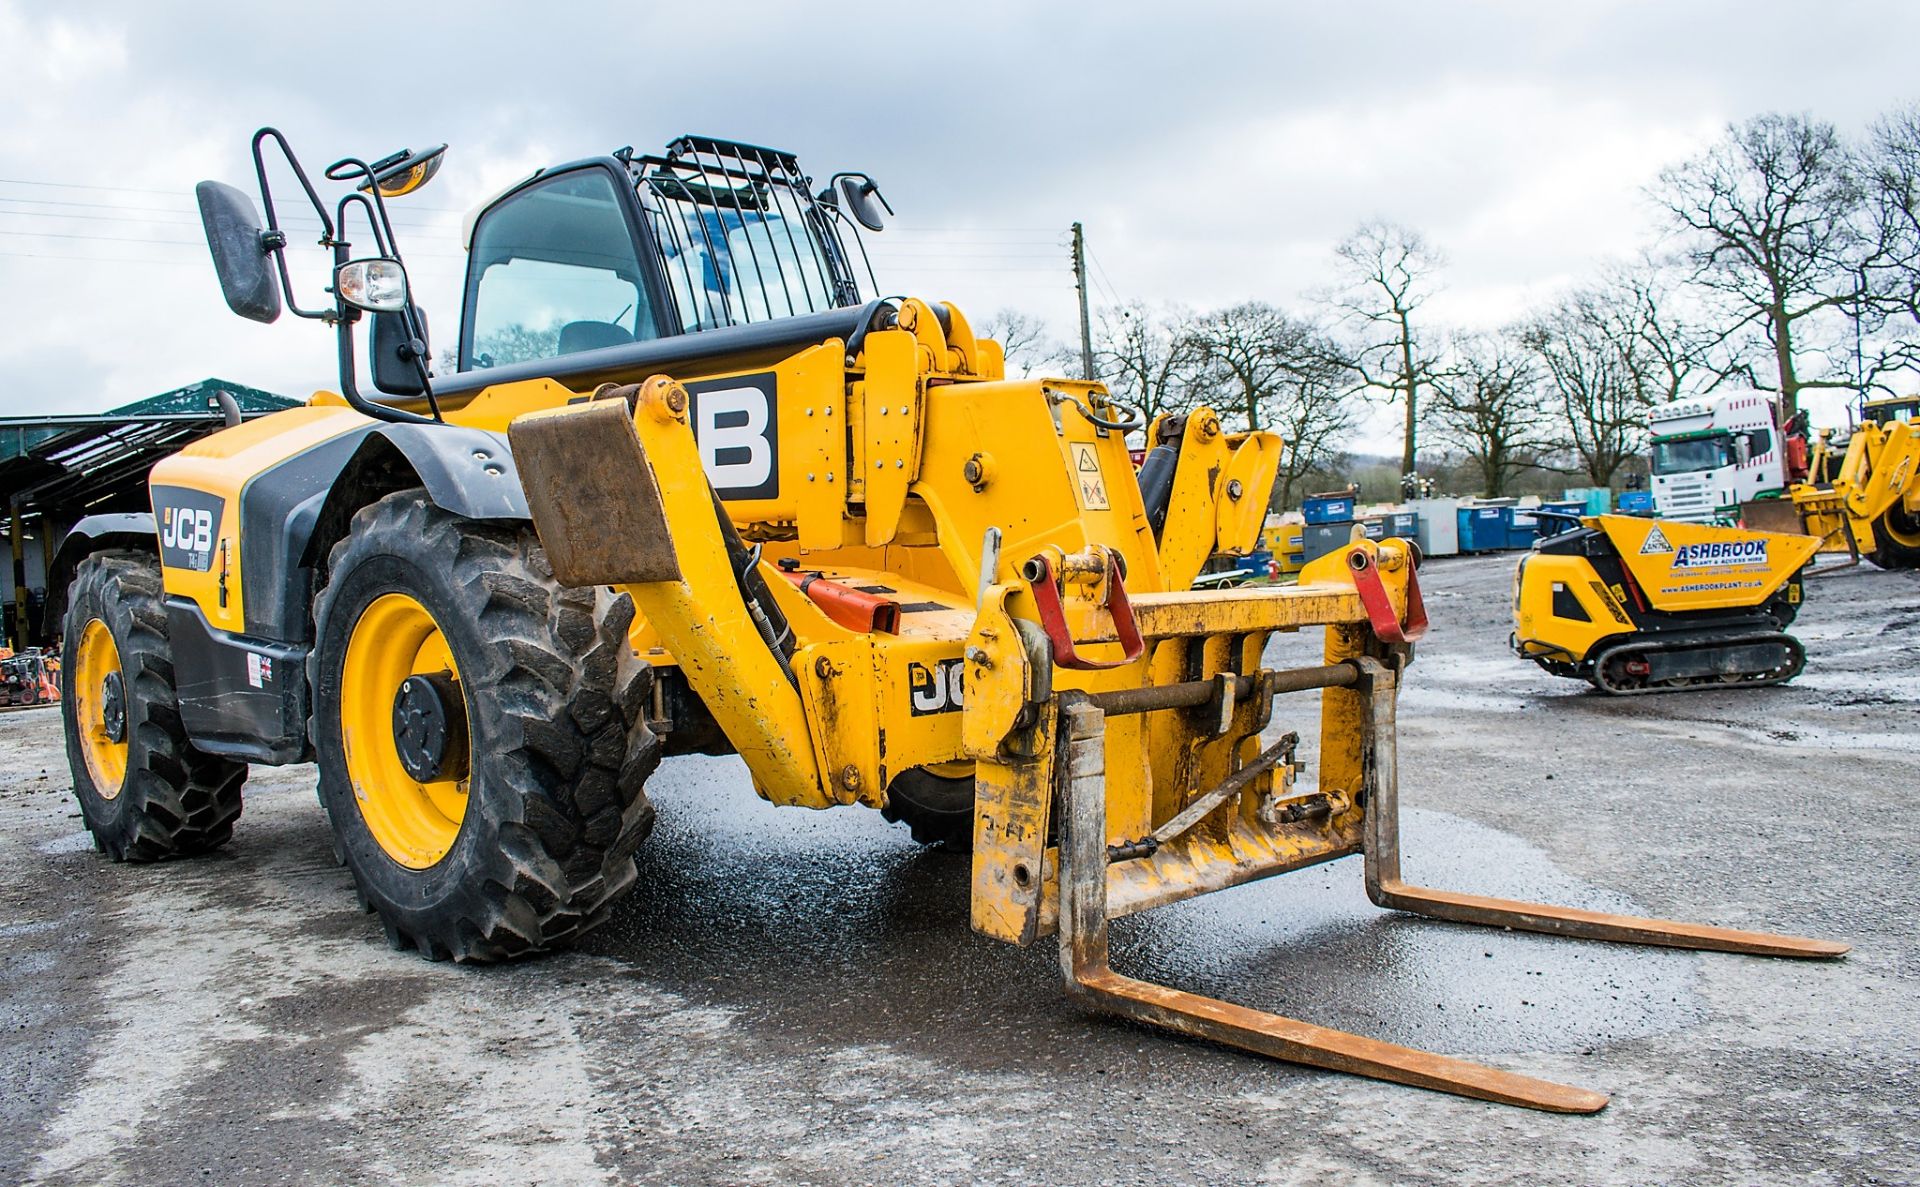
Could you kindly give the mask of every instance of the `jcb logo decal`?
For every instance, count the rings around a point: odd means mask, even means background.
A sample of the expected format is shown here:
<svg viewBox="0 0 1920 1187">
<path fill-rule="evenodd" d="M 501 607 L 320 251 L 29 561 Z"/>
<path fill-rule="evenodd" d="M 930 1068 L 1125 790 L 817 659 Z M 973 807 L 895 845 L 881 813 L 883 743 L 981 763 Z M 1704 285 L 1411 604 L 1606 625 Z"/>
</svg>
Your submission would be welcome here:
<svg viewBox="0 0 1920 1187">
<path fill-rule="evenodd" d="M 183 488 L 155 487 L 152 492 L 163 565 L 173 568 L 206 571 L 212 567 L 215 536 L 219 526 L 224 506 L 224 499 L 204 492 Z"/>
<path fill-rule="evenodd" d="M 684 384 L 691 399 L 690 416 L 705 471 L 715 491 L 724 500 L 776 498 L 779 493 L 776 375 L 766 373 Z"/>
<path fill-rule="evenodd" d="M 910 700 L 910 711 L 915 716 L 957 711 L 964 707 L 963 664 L 959 658 L 936 662 L 931 666 L 915 661 L 908 664 Z"/>
<path fill-rule="evenodd" d="M 162 542 L 169 546 L 190 551 L 205 551 L 210 548 L 213 528 L 213 517 L 209 510 L 182 508 L 167 508 L 162 533 Z"/>
</svg>

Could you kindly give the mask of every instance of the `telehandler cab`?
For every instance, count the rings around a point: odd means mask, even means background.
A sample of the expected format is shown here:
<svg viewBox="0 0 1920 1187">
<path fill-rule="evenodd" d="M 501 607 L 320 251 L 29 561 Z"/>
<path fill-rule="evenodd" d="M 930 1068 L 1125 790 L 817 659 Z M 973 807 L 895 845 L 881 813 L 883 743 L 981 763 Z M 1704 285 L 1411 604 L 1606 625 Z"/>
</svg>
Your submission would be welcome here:
<svg viewBox="0 0 1920 1187">
<path fill-rule="evenodd" d="M 868 176 L 841 172 L 817 192 L 788 152 L 685 136 L 658 157 L 621 152 L 540 171 L 488 203 L 471 222 L 456 372 L 437 376 L 386 206 L 434 174 L 440 151 L 334 163 L 327 202 L 273 129 L 252 142 L 266 222 L 239 190 L 208 181 L 198 197 L 226 300 L 242 316 L 272 322 L 283 305 L 338 332 L 340 392 L 214 435 L 153 469 L 151 518 L 83 522 L 64 546 L 68 746 L 78 796 L 98 846 L 114 859 L 149 860 L 210 850 L 230 837 L 248 764 L 314 761 L 338 856 L 392 941 L 434 958 L 488 961 L 560 947 L 600 920 L 636 877 L 634 854 L 654 820 L 642 785 L 664 754 L 737 752 L 766 800 L 811 808 L 863 804 L 908 824 L 917 838 L 971 848 L 973 927 L 1022 946 L 1057 932 L 1067 988 L 1096 1009 L 1303 1063 L 1533 1108 L 1593 1112 L 1605 1096 L 1249 1010 L 1125 977 L 1107 965 L 1108 919 L 1356 853 L 1375 903 L 1444 919 L 1592 938 L 1798 957 L 1836 957 L 1845 945 L 1454 894 L 1402 882 L 1398 852 L 1395 693 L 1425 622 L 1411 544 L 1358 542 L 1309 566 L 1296 587 L 1193 591 L 1207 557 L 1255 547 L 1282 443 L 1269 432 L 1228 433 L 1208 408 L 1144 425 L 1094 381 L 1006 378 L 1001 354 L 953 305 L 878 295 L 859 234 L 882 227 L 887 206 Z M 298 303 L 266 165 L 277 152 L 319 220 L 335 269 L 325 301 Z M 1278 730 L 1277 698 L 1319 692 L 1319 777 L 1301 783 L 1295 733 Z M 1325 663 L 1277 672 L 1261 665 L 1272 632 L 1324 629 Z M 1125 438 L 1144 428 L 1150 449 L 1136 477 Z"/>
</svg>

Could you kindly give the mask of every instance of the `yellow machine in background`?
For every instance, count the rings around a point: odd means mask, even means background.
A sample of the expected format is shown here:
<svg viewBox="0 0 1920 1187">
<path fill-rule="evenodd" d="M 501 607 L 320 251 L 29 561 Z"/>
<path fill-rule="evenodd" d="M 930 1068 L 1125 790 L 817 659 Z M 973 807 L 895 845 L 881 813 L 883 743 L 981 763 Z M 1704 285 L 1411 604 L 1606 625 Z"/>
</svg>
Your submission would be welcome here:
<svg viewBox="0 0 1920 1187">
<path fill-rule="evenodd" d="M 1107 920 L 1357 853 L 1378 905 L 1468 923 L 1609 940 L 1801 957 L 1836 957 L 1846 945 L 1426 890 L 1401 880 L 1398 833 L 1396 695 L 1426 621 L 1410 543 L 1359 540 L 1304 567 L 1296 586 L 1194 591 L 1207 557 L 1255 548 L 1283 444 L 1272 433 L 1229 433 L 1207 407 L 1142 425 L 1095 381 L 1007 378 L 1000 349 L 949 303 L 875 296 L 856 228 L 880 229 L 884 204 L 865 175 L 844 172 L 818 193 L 790 153 L 688 136 L 657 157 L 622 152 L 541 172 L 494 200 L 475 217 L 456 373 L 429 375 L 429 351 L 382 204 L 437 168 L 438 152 L 336 162 L 325 174 L 346 190 L 330 209 L 286 150 L 337 260 L 325 309 L 295 305 L 271 199 L 264 231 L 246 194 L 203 182 L 202 213 L 229 305 L 264 322 L 288 305 L 339 333 L 341 393 L 218 434 L 154 469 L 152 540 L 83 524 L 66 548 L 69 755 L 86 824 L 113 858 L 145 860 L 212 849 L 231 834 L 247 764 L 315 761 L 339 856 L 396 947 L 473 962 L 562 947 L 602 919 L 637 879 L 634 855 L 654 820 L 643 785 L 664 755 L 737 752 L 758 794 L 781 806 L 874 808 L 970 855 L 972 927 L 1019 946 L 1056 933 L 1068 991 L 1099 1010 L 1299 1062 L 1535 1108 L 1590 1113 L 1607 1097 L 1147 984 L 1109 968 Z M 1270 637 L 1306 628 L 1324 634 L 1323 662 L 1276 671 L 1263 665 Z M 352 259 L 343 231 L 350 214 L 368 220 L 372 255 Z M 1316 778 L 1302 780 L 1299 731 L 1318 728 Z M 1154 450 L 1136 478 L 1126 435 L 1145 428 Z M 376 390 L 361 392 L 355 349 L 364 336 Z"/>
<path fill-rule="evenodd" d="M 1757 529 L 1805 533 L 1819 539 L 1821 553 L 1846 554 L 1851 565 L 1863 556 L 1882 569 L 1920 568 L 1920 396 L 1867 401 L 1862 407 L 1863 421 L 1848 438 L 1844 454 L 1835 467 L 1824 438 L 1815 449 L 1813 472 L 1817 481 L 1793 485 L 1785 499 L 1756 500 L 1742 506 L 1742 523 Z"/>
<path fill-rule="evenodd" d="M 1821 544 L 1813 537 L 1617 515 L 1579 518 L 1577 528 L 1543 540 L 1518 562 L 1514 586 L 1514 650 L 1555 675 L 1584 679 L 1606 694 L 1623 695 L 1706 687 L 1767 685 L 1791 680 L 1805 665 L 1804 647 L 1786 632 L 1804 596 L 1803 571 Z"/>
<path fill-rule="evenodd" d="M 1262 534 L 1262 547 L 1272 555 L 1277 571 L 1282 574 L 1298 573 L 1305 565 L 1303 523 L 1279 523 L 1267 527 Z"/>
</svg>

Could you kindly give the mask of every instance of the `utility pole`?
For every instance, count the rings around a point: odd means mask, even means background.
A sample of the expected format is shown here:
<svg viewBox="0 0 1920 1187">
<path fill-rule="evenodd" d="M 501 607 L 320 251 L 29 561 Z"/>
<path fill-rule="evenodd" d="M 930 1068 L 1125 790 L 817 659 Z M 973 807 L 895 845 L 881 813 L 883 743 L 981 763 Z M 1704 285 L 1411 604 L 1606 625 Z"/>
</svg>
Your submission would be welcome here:
<svg viewBox="0 0 1920 1187">
<path fill-rule="evenodd" d="M 1092 358 L 1085 243 L 1082 224 L 1077 221 L 1072 224 L 1072 259 L 1075 276 L 1078 300 L 1083 378 L 1089 380 L 1094 378 Z"/>
</svg>

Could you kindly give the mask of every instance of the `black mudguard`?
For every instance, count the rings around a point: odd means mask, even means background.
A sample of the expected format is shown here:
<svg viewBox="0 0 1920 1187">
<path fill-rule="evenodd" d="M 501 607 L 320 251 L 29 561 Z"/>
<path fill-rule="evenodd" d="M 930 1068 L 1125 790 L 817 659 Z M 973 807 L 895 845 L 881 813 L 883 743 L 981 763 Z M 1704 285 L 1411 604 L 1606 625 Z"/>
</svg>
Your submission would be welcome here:
<svg viewBox="0 0 1920 1187">
<path fill-rule="evenodd" d="M 155 518 L 151 512 L 92 514 L 81 519 L 63 538 L 47 567 L 46 618 L 43 633 L 48 641 L 63 628 L 59 626 L 66 613 L 66 590 L 80 561 L 93 552 L 109 549 L 130 549 L 158 553 L 158 534 Z"/>
</svg>

